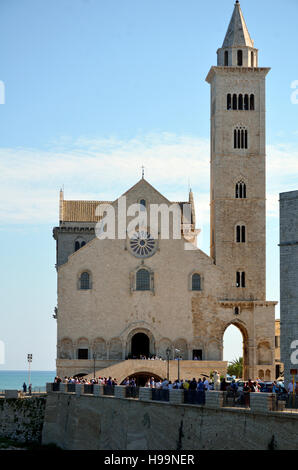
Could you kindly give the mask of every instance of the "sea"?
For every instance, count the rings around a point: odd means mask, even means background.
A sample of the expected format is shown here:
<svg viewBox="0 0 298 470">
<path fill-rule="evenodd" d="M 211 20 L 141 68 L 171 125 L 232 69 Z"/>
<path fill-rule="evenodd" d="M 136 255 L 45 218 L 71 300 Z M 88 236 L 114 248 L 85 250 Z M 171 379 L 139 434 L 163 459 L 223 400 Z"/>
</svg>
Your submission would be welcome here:
<svg viewBox="0 0 298 470">
<path fill-rule="evenodd" d="M 18 371 L 6 371 L 0 370 L 0 393 L 4 390 L 9 390 L 13 389 L 22 390 L 23 384 L 25 382 L 28 388 L 29 382 L 29 377 L 28 370 Z M 37 392 L 46 391 L 46 382 L 53 382 L 56 375 L 56 371 L 30 371 L 30 381 L 32 385 L 32 390 Z"/>
</svg>

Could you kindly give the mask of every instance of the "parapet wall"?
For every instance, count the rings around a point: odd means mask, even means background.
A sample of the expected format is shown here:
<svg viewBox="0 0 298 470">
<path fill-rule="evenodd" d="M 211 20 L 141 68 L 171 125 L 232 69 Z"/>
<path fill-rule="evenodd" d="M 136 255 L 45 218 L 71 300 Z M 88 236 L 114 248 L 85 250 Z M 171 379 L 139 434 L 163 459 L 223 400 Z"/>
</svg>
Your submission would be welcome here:
<svg viewBox="0 0 298 470">
<path fill-rule="evenodd" d="M 123 387 L 116 387 L 115 396 L 91 395 L 76 393 L 52 392 L 48 394 L 42 440 L 43 444 L 55 444 L 65 449 L 74 450 L 141 450 L 223 450 L 227 449 L 236 450 L 298 450 L 298 413 L 294 413 L 270 411 L 270 394 L 251 394 L 251 409 L 222 408 L 222 392 L 206 392 L 206 405 L 202 406 L 182 404 L 180 389 L 172 391 L 169 402 L 155 402 L 150 400 L 150 389 L 140 389 L 139 399 L 124 398 Z"/>
</svg>

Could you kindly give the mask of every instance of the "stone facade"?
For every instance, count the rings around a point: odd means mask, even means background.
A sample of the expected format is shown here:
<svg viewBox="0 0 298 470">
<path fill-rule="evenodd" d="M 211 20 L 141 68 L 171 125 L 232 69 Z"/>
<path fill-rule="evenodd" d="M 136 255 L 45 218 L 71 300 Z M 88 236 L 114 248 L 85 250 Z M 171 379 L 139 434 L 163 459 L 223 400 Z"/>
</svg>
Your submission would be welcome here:
<svg viewBox="0 0 298 470">
<path fill-rule="evenodd" d="M 298 191 L 294 191 L 280 194 L 280 319 L 281 341 L 281 359 L 284 365 L 284 374 L 286 386 L 292 378 L 290 374 L 290 369 L 298 369 L 298 364 L 293 364 L 291 360 L 291 356 L 294 351 L 298 349 Z M 296 348 L 291 348 L 292 343 L 296 341 Z"/>
<path fill-rule="evenodd" d="M 257 54 L 247 30 L 240 7 L 237 3 L 222 49 L 218 53 L 218 66 L 210 69 L 207 79 L 211 86 L 211 257 L 193 246 L 198 233 L 195 229 L 195 215 L 192 191 L 185 203 L 178 202 L 180 208 L 183 204 L 190 207 L 190 219 L 181 221 L 181 230 L 188 226 L 188 238 L 173 239 L 174 225 L 170 222 L 170 239 L 163 239 L 160 224 L 154 250 L 150 256 L 137 256 L 132 249 L 129 237 L 101 240 L 95 237 L 95 227 L 100 218 L 95 209 L 107 203 L 102 201 L 66 201 L 60 192 L 60 225 L 53 230 L 57 243 L 58 298 L 57 315 L 58 328 L 57 349 L 57 371 L 59 375 L 93 372 L 94 362 L 98 372 L 117 363 L 146 350 L 146 355 L 156 355 L 173 360 L 177 354 L 185 361 L 191 361 L 196 357 L 203 362 L 211 361 L 219 367 L 223 357 L 223 336 L 227 328 L 232 324 L 239 328 L 243 336 L 244 373 L 245 379 L 257 377 L 261 370 L 267 380 L 275 378 L 274 355 L 274 319 L 275 302 L 266 302 L 265 164 L 265 77 L 270 69 L 258 67 Z M 152 203 L 171 207 L 172 203 L 143 178 L 124 194 L 127 206 L 144 201 L 150 221 Z M 145 272 L 149 279 L 148 290 L 139 290 L 137 280 L 139 271 Z M 116 234 L 120 225 L 117 214 L 122 198 L 110 203 L 116 211 Z M 88 289 L 81 288 L 82 273 L 88 277 Z M 194 275 L 200 278 L 199 288 L 193 289 Z M 227 52 L 230 58 L 225 66 L 222 62 Z M 242 65 L 235 62 L 239 57 L 239 50 L 242 54 Z M 133 375 L 136 371 L 132 368 L 126 375 Z M 126 217 L 127 224 L 133 217 Z"/>
</svg>

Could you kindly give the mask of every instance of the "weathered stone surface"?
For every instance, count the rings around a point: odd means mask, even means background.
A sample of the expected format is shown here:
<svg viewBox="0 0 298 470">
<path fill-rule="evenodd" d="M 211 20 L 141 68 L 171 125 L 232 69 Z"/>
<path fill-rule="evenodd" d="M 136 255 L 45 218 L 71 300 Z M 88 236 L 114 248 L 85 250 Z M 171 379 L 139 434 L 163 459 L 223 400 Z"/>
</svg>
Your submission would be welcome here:
<svg viewBox="0 0 298 470">
<path fill-rule="evenodd" d="M 134 400 L 122 400 L 103 397 L 82 396 L 78 399 L 75 395 L 53 394 L 48 396 L 42 444 L 55 443 L 66 449 L 137 450 L 141 449 L 158 450 L 199 450 L 203 449 L 226 450 L 246 449 L 267 450 L 274 437 L 277 450 L 298 450 L 297 436 L 298 432 L 298 414 L 270 412 L 262 409 L 255 411 L 207 407 L 209 406 L 178 405 Z M 214 392 L 213 397 L 218 396 L 218 392 Z"/>
<path fill-rule="evenodd" d="M 291 356 L 298 347 L 291 348 L 292 343 L 298 340 L 298 190 L 280 194 L 280 300 L 280 319 L 281 341 L 281 359 L 284 364 L 284 374 L 286 386 L 292 379 L 290 373 L 290 369 L 298 369 L 298 365 L 292 362 Z M 298 380 L 298 375 L 295 379 Z"/>
<path fill-rule="evenodd" d="M 0 399 L 0 437 L 4 437 L 21 442 L 30 441 L 40 442 L 44 418 L 45 407 L 46 403 L 46 398 L 42 397 L 27 397 L 25 398 L 20 398 Z"/>
</svg>

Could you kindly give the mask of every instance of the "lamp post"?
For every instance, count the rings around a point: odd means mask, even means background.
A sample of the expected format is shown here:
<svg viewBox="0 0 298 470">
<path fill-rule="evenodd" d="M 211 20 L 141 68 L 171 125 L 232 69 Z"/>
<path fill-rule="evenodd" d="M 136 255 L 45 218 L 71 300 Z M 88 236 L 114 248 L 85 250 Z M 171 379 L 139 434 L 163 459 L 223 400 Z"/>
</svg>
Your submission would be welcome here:
<svg viewBox="0 0 298 470">
<path fill-rule="evenodd" d="M 30 378 L 31 371 L 30 368 L 32 361 L 33 355 L 31 354 L 27 354 L 28 368 L 28 388 L 30 385 L 31 376 Z"/>
<path fill-rule="evenodd" d="M 95 378 L 95 366 L 96 358 L 96 354 L 97 353 L 93 352 L 93 358 L 94 364 L 93 362 L 94 376 L 94 380 Z"/>
<path fill-rule="evenodd" d="M 180 383 L 180 357 L 178 354 L 177 358 L 178 362 L 178 380 Z M 176 349 L 175 350 L 176 353 L 180 353 L 180 350 Z"/>
<path fill-rule="evenodd" d="M 170 353 L 171 351 L 169 347 L 166 349 L 167 363 L 167 380 L 169 380 L 169 361 Z"/>
</svg>

